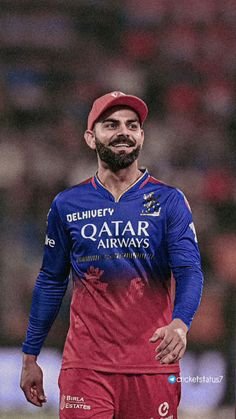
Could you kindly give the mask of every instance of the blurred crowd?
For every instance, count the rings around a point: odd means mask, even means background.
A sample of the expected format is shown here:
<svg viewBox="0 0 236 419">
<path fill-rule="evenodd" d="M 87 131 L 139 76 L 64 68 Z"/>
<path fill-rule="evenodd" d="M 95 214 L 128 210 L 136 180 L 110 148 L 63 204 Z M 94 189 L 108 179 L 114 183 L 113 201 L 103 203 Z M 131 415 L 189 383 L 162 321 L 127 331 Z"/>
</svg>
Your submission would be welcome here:
<svg viewBox="0 0 236 419">
<path fill-rule="evenodd" d="M 149 107 L 149 117 L 145 125 L 145 142 L 141 162 L 154 176 L 181 189 L 186 195 L 192 208 L 200 245 L 206 285 L 201 307 L 189 335 L 190 348 L 201 351 L 205 348 L 218 348 L 226 357 L 231 378 L 235 335 L 235 307 L 233 302 L 236 294 L 236 184 L 235 175 L 236 127 L 235 83 L 236 67 L 236 3 L 232 0 L 119 0 L 40 0 L 36 2 L 23 0 L 8 0 L 0 2 L 0 188 L 1 195 L 0 210 L 1 219 L 0 280 L 2 298 L 0 303 L 1 331 L 0 344 L 5 345 L 20 345 L 24 337 L 34 281 L 40 267 L 44 238 L 46 216 L 52 199 L 58 192 L 91 176 L 96 170 L 96 156 L 84 145 L 83 134 L 86 127 L 86 119 L 92 103 L 96 97 L 109 91 L 118 90 L 143 97 Z M 50 345 L 62 344 L 66 332 L 68 318 L 66 314 L 69 302 L 66 297 L 61 313 L 48 339 Z"/>
</svg>

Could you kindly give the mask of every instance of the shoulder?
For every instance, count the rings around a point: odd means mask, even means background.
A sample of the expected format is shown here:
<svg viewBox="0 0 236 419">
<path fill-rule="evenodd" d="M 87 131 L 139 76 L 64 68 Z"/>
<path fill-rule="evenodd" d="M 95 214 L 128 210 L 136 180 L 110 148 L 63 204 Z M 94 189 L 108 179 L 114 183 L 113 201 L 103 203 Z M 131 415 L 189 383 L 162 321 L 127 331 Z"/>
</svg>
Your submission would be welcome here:
<svg viewBox="0 0 236 419">
<path fill-rule="evenodd" d="M 162 180 L 156 178 L 150 175 L 149 174 L 148 183 L 150 186 L 151 184 L 153 188 L 158 190 L 168 195 L 179 197 L 184 197 L 184 193 L 179 189 L 176 187 L 172 185 L 168 184 Z"/>
<path fill-rule="evenodd" d="M 91 186 L 93 179 L 93 177 L 92 177 L 85 180 L 80 183 L 66 189 L 60 192 L 55 196 L 53 200 L 53 204 L 60 207 L 62 205 L 66 203 L 73 202 L 76 198 L 76 200 L 80 197 L 84 197 L 86 193 L 90 191 Z"/>
<path fill-rule="evenodd" d="M 191 212 L 190 204 L 189 203 L 183 191 L 178 188 L 178 187 L 168 184 L 167 183 L 152 176 L 149 176 L 148 184 L 151 186 L 152 190 L 157 191 L 162 197 L 163 202 L 165 202 L 167 208 L 175 210 L 177 210 L 177 208 L 186 208 Z"/>
</svg>

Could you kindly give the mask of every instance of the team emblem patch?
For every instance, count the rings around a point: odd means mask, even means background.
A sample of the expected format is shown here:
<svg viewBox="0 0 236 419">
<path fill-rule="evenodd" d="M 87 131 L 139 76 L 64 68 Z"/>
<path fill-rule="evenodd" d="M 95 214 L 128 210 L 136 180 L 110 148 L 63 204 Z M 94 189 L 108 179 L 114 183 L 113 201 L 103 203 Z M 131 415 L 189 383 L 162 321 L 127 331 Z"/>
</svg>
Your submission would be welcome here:
<svg viewBox="0 0 236 419">
<path fill-rule="evenodd" d="M 161 197 L 160 196 L 159 194 L 156 199 L 153 192 L 148 193 L 150 194 L 144 194 L 143 199 L 144 197 L 144 202 L 143 204 L 144 208 L 141 213 L 140 215 L 143 216 L 151 216 L 156 217 L 160 216 L 161 210 L 160 203 L 157 198 Z"/>
</svg>

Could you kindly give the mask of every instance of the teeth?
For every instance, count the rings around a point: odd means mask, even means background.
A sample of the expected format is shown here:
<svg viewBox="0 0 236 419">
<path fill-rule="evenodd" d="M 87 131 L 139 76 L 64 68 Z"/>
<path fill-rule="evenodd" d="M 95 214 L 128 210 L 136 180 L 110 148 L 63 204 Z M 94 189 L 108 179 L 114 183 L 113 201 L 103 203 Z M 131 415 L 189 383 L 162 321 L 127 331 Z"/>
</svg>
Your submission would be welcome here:
<svg viewBox="0 0 236 419">
<path fill-rule="evenodd" d="M 116 145 L 114 146 L 116 147 L 131 147 L 127 144 L 118 144 Z"/>
</svg>

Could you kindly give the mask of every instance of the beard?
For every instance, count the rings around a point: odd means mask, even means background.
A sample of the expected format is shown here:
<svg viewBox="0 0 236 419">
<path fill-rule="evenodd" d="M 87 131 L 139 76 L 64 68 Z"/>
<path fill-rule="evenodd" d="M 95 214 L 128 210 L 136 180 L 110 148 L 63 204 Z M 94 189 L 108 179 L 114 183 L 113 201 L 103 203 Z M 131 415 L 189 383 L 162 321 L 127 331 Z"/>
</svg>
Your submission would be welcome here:
<svg viewBox="0 0 236 419">
<path fill-rule="evenodd" d="M 131 151 L 129 154 L 124 151 L 114 152 L 108 147 L 101 143 L 99 139 L 96 136 L 95 140 L 96 144 L 96 149 L 97 153 L 101 160 L 107 164 L 111 170 L 115 172 L 119 170 L 124 169 L 130 166 L 138 157 L 141 150 L 141 146 L 138 146 Z M 127 139 L 128 138 L 120 137 L 115 140 L 113 140 L 112 145 L 124 142 L 124 138 L 127 143 Z M 131 146 L 135 143 L 129 139 Z"/>
</svg>

